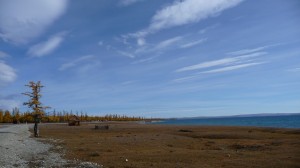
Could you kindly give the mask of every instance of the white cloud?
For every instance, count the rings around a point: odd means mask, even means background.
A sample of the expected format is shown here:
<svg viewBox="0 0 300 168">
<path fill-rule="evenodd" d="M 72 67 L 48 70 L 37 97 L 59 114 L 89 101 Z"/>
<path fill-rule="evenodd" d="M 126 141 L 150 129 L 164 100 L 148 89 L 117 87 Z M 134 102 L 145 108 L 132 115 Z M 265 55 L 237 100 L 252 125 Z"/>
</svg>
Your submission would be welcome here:
<svg viewBox="0 0 300 168">
<path fill-rule="evenodd" d="M 144 1 L 142 0 L 120 0 L 119 3 L 121 6 L 128 6 L 138 2 Z"/>
<path fill-rule="evenodd" d="M 21 44 L 26 43 L 34 38 L 38 36 L 45 31 L 45 29 L 49 26 L 62 15 L 65 11 L 67 6 L 68 0 L 44 0 L 40 1 L 34 0 L 2 0 L 0 3 L 0 36 L 4 41 L 13 42 L 11 43 Z"/>
<path fill-rule="evenodd" d="M 177 72 L 181 72 L 195 70 L 217 66 L 232 64 L 244 63 L 253 60 L 249 60 L 249 58 L 257 57 L 258 56 L 264 55 L 267 53 L 265 52 L 256 52 L 258 53 L 253 53 L 251 54 L 234 57 L 228 58 L 218 59 L 220 60 L 209 61 L 194 65 L 181 68 L 175 71 Z"/>
<path fill-rule="evenodd" d="M 9 83 L 15 81 L 15 80 L 17 77 L 16 70 L 10 66 L 5 63 L 5 62 L 0 60 L 0 85 L 3 84 Z"/>
<path fill-rule="evenodd" d="M 200 72 L 203 73 L 215 73 L 229 71 L 239 69 L 248 67 L 258 65 L 263 64 L 263 62 L 259 62 L 257 63 L 250 63 L 237 65 L 229 66 L 221 68 L 211 70 Z"/>
<path fill-rule="evenodd" d="M 84 69 L 88 68 L 90 66 L 86 65 L 91 63 L 94 64 L 98 64 L 98 61 L 95 61 L 95 58 L 97 58 L 93 55 L 86 55 L 81 57 L 80 57 L 67 63 L 62 64 L 59 69 L 61 71 L 63 71 L 71 68 L 78 67 L 78 68 L 82 67 Z"/>
<path fill-rule="evenodd" d="M 149 27 L 150 31 L 155 31 L 181 25 L 198 22 L 199 21 L 205 19 L 209 17 L 215 16 L 224 10 L 235 6 L 241 2 L 243 1 L 241 0 L 209 0 L 211 1 L 203 0 L 184 0 L 182 1 L 176 1 L 171 5 L 164 8 L 156 12 L 156 13 L 152 19 L 151 23 Z"/>
<path fill-rule="evenodd" d="M 205 42 L 207 39 L 202 39 L 198 40 L 184 44 L 179 47 L 183 48 L 187 48 L 192 47 L 201 43 Z"/>
<path fill-rule="evenodd" d="M 158 44 L 153 47 L 150 45 L 146 45 L 145 39 L 147 35 L 153 34 L 161 30 L 183 25 L 195 23 L 210 17 L 216 16 L 226 9 L 233 7 L 237 5 L 244 0 L 212 0 L 208 1 L 204 0 L 174 0 L 173 3 L 157 11 L 153 17 L 148 27 L 144 29 L 138 31 L 134 33 L 130 33 L 126 35 L 121 36 L 126 45 L 128 45 L 128 39 L 132 38 L 137 40 L 137 43 L 139 47 L 134 53 L 136 54 L 148 52 L 159 51 L 168 47 L 172 45 L 181 40 L 180 36 L 169 39 Z M 178 47 L 184 48 L 188 48 L 203 42 L 203 41 L 198 40 Z M 134 57 L 133 54 L 121 53 L 122 54 L 130 57 Z M 212 29 L 218 25 L 214 25 L 206 29 Z"/>
<path fill-rule="evenodd" d="M 55 50 L 61 43 L 64 39 L 64 37 L 65 33 L 63 32 L 58 34 L 54 36 L 53 36 L 46 41 L 44 42 L 39 43 L 33 46 L 28 50 L 27 54 L 28 54 L 34 57 L 41 57 L 49 54 Z"/>
</svg>

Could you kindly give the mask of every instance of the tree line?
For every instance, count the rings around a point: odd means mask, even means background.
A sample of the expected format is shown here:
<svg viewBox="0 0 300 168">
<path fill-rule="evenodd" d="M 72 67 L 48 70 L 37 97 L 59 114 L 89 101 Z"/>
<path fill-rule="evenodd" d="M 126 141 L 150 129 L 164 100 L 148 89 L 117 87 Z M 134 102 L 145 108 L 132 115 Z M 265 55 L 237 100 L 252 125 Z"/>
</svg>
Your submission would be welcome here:
<svg viewBox="0 0 300 168">
<path fill-rule="evenodd" d="M 110 114 L 109 114 L 102 116 L 93 116 L 89 115 L 86 113 L 82 112 L 78 113 L 78 112 L 74 113 L 71 111 L 58 111 L 54 110 L 50 112 L 47 112 L 43 115 L 42 122 L 46 122 L 53 123 L 58 122 L 56 123 L 63 122 L 68 122 L 70 117 L 74 115 L 78 116 L 78 118 L 82 121 L 88 121 L 86 122 L 95 121 L 140 121 L 146 119 L 142 117 L 132 117 L 124 115 Z M 32 123 L 34 122 L 34 118 L 31 112 L 20 112 L 19 108 L 14 108 L 12 111 L 0 109 L 0 123 Z"/>
<path fill-rule="evenodd" d="M 0 123 L 20 123 L 35 122 L 35 132 L 38 132 L 38 128 L 37 126 L 39 122 L 65 122 L 69 121 L 70 117 L 74 116 L 73 112 L 61 111 L 63 112 L 57 112 L 54 110 L 51 112 L 45 113 L 45 110 L 51 108 L 47 106 L 43 106 L 40 100 L 41 96 L 42 98 L 41 90 L 44 86 L 42 85 L 40 81 L 35 82 L 31 81 L 25 86 L 30 88 L 30 92 L 21 93 L 29 98 L 29 100 L 23 104 L 33 111 L 29 112 L 29 111 L 21 113 L 18 108 L 14 108 L 11 113 L 9 110 L 0 110 Z M 79 115 L 77 111 L 76 116 L 82 121 L 135 121 L 144 120 L 144 118 L 138 117 L 130 117 L 123 115 L 116 115 L 94 116 L 90 116 L 86 113 L 81 112 Z"/>
</svg>

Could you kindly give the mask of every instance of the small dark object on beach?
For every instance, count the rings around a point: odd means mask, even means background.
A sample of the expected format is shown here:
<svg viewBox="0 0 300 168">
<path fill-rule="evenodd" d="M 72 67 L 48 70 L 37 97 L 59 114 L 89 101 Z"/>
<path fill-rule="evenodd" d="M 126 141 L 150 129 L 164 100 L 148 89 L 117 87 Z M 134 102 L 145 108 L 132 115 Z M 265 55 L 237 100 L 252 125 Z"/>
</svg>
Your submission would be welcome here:
<svg viewBox="0 0 300 168">
<path fill-rule="evenodd" d="M 97 152 L 94 152 L 89 155 L 91 157 L 95 157 L 100 156 Z"/>
<path fill-rule="evenodd" d="M 179 132 L 194 132 L 190 130 L 180 129 Z"/>
<path fill-rule="evenodd" d="M 109 126 L 107 125 L 102 126 L 100 125 L 95 125 L 95 129 L 108 130 L 109 128 Z"/>
</svg>

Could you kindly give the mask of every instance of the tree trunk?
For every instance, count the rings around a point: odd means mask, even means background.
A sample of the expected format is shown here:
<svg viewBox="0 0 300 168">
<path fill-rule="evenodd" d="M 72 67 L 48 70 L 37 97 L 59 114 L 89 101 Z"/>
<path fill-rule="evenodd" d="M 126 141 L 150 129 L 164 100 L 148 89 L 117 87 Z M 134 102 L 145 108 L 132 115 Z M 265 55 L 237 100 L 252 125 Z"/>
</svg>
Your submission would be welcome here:
<svg viewBox="0 0 300 168">
<path fill-rule="evenodd" d="M 39 123 L 35 122 L 34 127 L 34 136 L 37 137 L 39 136 L 38 124 Z"/>
</svg>

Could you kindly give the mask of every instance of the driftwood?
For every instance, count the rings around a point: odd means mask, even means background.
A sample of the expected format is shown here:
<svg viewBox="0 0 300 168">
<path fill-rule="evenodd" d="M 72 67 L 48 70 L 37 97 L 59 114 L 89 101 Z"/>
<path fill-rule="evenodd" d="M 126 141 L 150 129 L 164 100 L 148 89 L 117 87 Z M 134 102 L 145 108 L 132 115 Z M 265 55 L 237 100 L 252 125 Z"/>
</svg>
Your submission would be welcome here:
<svg viewBox="0 0 300 168">
<path fill-rule="evenodd" d="M 95 125 L 95 129 L 106 130 L 108 130 L 109 129 L 109 125 Z"/>
</svg>

